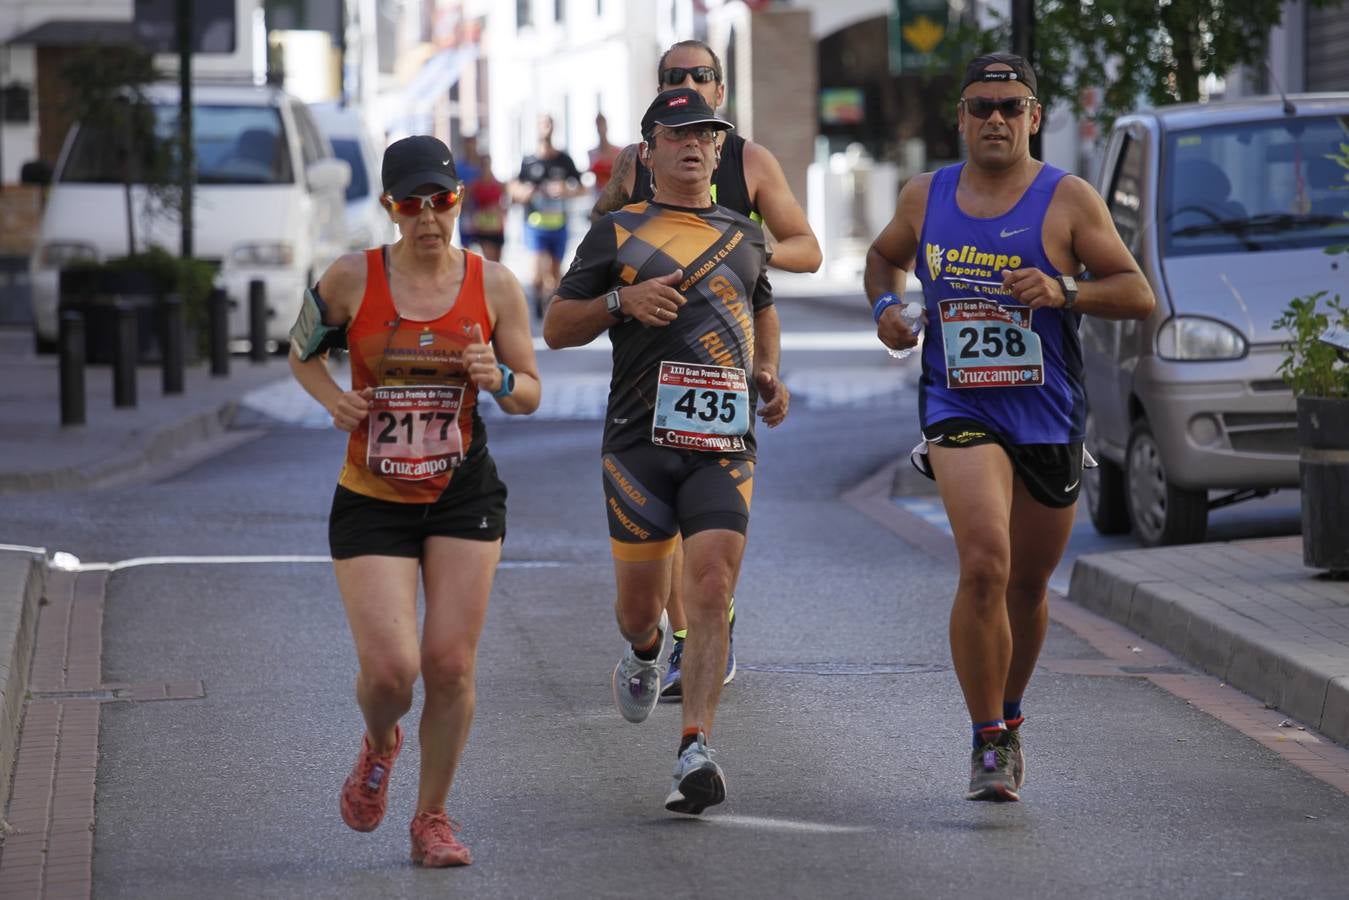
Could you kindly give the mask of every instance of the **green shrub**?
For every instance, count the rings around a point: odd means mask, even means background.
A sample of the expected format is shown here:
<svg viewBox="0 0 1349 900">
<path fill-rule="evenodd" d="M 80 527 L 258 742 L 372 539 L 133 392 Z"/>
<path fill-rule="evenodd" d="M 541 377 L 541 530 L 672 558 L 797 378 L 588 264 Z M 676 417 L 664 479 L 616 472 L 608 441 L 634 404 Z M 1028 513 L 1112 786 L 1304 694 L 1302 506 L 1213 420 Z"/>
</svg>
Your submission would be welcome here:
<svg viewBox="0 0 1349 900">
<path fill-rule="evenodd" d="M 1349 397 L 1349 364 L 1338 349 L 1319 340 L 1332 326 L 1342 334 L 1349 334 L 1349 312 L 1339 294 L 1328 300 L 1326 290 L 1294 299 L 1274 323 L 1275 329 L 1287 329 L 1289 339 L 1282 345 L 1287 354 L 1278 370 L 1296 396 L 1319 397 Z M 1335 187 L 1340 190 L 1349 190 L 1349 144 L 1341 143 L 1337 154 L 1327 155 L 1345 169 L 1344 184 Z M 1349 253 L 1349 244 L 1337 244 L 1326 248 L 1326 253 L 1332 255 Z"/>
</svg>

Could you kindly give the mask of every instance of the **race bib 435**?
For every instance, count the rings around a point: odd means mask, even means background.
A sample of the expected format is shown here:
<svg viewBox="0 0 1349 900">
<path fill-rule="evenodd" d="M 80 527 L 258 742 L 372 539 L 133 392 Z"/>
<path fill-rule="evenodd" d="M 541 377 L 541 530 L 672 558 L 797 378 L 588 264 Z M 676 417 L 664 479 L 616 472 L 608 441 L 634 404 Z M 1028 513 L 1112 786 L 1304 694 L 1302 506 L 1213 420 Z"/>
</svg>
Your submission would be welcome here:
<svg viewBox="0 0 1349 900">
<path fill-rule="evenodd" d="M 737 452 L 745 449 L 744 435 L 749 427 L 749 395 L 746 374 L 742 368 L 664 361 L 660 367 L 656 403 L 653 418 L 652 443 L 658 446 L 713 452 Z"/>
</svg>

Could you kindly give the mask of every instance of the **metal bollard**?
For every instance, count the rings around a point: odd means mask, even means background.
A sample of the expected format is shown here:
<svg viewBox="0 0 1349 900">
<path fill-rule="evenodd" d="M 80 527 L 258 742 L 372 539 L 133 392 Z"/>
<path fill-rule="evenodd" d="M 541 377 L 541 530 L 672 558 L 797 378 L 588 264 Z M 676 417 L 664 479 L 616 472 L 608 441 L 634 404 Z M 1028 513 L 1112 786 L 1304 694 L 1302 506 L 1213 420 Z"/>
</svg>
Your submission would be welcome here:
<svg viewBox="0 0 1349 900">
<path fill-rule="evenodd" d="M 250 359 L 256 363 L 265 362 L 267 357 L 266 337 L 267 331 L 267 308 L 265 283 L 260 279 L 254 279 L 249 282 L 249 315 Z"/>
<path fill-rule="evenodd" d="M 184 370 L 185 366 L 183 306 L 181 296 L 175 293 L 163 295 L 161 302 L 160 334 L 162 373 L 162 393 L 167 394 L 181 394 L 184 390 Z"/>
<path fill-rule="evenodd" d="M 84 317 L 79 311 L 69 309 L 62 311 L 59 324 L 60 382 L 61 425 L 82 425 L 86 423 L 85 370 L 86 354 Z"/>
<path fill-rule="evenodd" d="M 115 322 L 113 372 L 114 406 L 118 408 L 136 407 L 136 368 L 138 353 L 136 308 L 119 297 L 113 304 Z"/>
<path fill-rule="evenodd" d="M 229 349 L 228 298 L 223 288 L 212 288 L 208 298 L 210 354 L 211 362 L 211 375 L 217 377 L 227 377 L 229 373 Z"/>
</svg>

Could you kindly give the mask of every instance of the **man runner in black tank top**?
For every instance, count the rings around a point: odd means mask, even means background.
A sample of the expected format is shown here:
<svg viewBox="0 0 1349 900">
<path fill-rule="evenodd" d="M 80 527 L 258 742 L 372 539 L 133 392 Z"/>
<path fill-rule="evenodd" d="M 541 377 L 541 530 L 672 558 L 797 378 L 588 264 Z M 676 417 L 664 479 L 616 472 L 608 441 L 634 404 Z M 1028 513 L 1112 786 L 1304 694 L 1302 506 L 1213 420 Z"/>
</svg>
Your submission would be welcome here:
<svg viewBox="0 0 1349 900">
<path fill-rule="evenodd" d="M 712 202 L 750 217 L 766 226 L 771 238 L 768 249 L 769 265 L 788 272 L 815 272 L 823 262 L 818 243 L 776 157 L 768 149 L 726 130 L 719 142 L 719 161 L 713 174 Z M 697 91 L 714 111 L 723 104 L 725 93 L 721 60 L 708 44 L 690 39 L 670 45 L 658 62 L 658 91 L 687 87 Z M 623 149 L 614 165 L 613 174 L 594 207 L 592 220 L 635 201 L 652 199 L 651 172 L 642 162 L 634 144 Z M 673 580 L 667 605 L 675 640 L 662 686 L 662 700 L 679 701 L 682 690 L 680 666 L 686 629 L 679 579 Z M 727 684 L 735 675 L 735 654 L 732 642 L 725 677 Z M 683 566 L 682 546 L 675 553 L 676 571 Z M 730 618 L 733 628 L 736 614 L 732 597 Z"/>
</svg>

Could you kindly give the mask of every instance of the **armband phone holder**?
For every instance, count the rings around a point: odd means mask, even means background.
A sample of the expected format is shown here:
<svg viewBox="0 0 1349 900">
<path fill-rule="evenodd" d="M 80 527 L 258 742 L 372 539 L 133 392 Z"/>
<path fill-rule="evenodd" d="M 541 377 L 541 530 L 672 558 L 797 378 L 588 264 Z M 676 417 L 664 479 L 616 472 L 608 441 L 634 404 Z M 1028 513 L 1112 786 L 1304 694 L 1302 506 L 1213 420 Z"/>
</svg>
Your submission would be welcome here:
<svg viewBox="0 0 1349 900">
<path fill-rule="evenodd" d="M 330 326 L 323 323 L 328 308 L 318 293 L 317 286 L 305 291 L 299 315 L 289 334 L 292 346 L 301 361 L 305 361 L 316 355 L 332 349 L 343 349 L 347 348 L 346 326 Z"/>
</svg>

